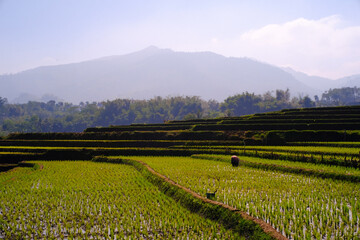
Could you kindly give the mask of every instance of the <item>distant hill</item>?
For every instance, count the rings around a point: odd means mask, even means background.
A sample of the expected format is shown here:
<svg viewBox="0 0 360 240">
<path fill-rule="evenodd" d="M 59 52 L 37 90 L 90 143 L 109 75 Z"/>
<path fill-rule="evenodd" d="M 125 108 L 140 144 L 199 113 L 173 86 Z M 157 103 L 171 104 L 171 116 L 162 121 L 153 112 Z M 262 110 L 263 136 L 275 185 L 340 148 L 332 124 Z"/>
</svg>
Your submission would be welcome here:
<svg viewBox="0 0 360 240">
<path fill-rule="evenodd" d="M 230 58 L 209 52 L 199 52 L 195 53 L 177 52 L 167 49 L 161 49 L 154 47 L 150 47 L 141 51 L 125 55 L 106 57 L 84 62 L 61 65 L 40 67 L 15 74 L 0 76 L 0 96 L 13 100 L 17 98 L 21 102 L 21 96 L 33 96 L 39 98 L 43 96 L 55 95 L 60 99 L 77 103 L 81 101 L 100 101 L 109 99 L 122 98 L 147 99 L 155 96 L 194 95 L 207 99 L 215 99 L 221 101 L 231 95 L 246 91 L 260 93 L 277 89 L 284 89 L 289 88 L 293 94 L 308 94 L 312 96 L 318 93 L 315 87 L 309 87 L 298 79 L 292 74 L 277 67 L 246 58 Z"/>
<path fill-rule="evenodd" d="M 358 75 L 354 75 L 346 77 L 339 79 L 338 78 L 339 86 L 342 87 L 360 87 L 360 74 L 356 74 Z"/>
<path fill-rule="evenodd" d="M 294 77 L 305 84 L 312 87 L 313 88 L 318 91 L 320 91 L 319 94 L 323 93 L 323 92 L 328 90 L 331 88 L 353 87 L 357 87 L 360 86 L 360 74 L 356 75 L 349 76 L 335 80 L 330 79 L 317 76 L 310 76 L 304 73 L 300 72 L 298 72 L 290 68 L 284 68 L 282 69 L 289 73 Z"/>
<path fill-rule="evenodd" d="M 316 76 L 310 76 L 304 73 L 296 71 L 290 68 L 283 68 L 285 71 L 289 73 L 298 80 L 307 85 L 312 87 L 314 89 L 320 94 L 327 90 L 330 88 L 338 87 L 339 85 L 338 81 L 329 79 L 327 78 Z"/>
</svg>

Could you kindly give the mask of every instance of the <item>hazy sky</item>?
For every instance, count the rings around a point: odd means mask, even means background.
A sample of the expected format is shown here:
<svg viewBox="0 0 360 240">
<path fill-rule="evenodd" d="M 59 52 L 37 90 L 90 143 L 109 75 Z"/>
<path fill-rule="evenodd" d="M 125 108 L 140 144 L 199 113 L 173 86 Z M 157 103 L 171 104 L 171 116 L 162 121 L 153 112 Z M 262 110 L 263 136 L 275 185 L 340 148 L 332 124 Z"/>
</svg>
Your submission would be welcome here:
<svg viewBox="0 0 360 240">
<path fill-rule="evenodd" d="M 110 55 L 119 55 L 137 51 L 152 45 L 177 51 L 212 51 L 226 56 L 247 57 L 280 66 L 288 66 L 305 73 L 332 78 L 336 78 L 360 73 L 360 0 L 220 0 L 83 0 L 0 0 L 0 74 L 16 72 L 42 65 L 59 64 L 82 61 Z"/>
</svg>

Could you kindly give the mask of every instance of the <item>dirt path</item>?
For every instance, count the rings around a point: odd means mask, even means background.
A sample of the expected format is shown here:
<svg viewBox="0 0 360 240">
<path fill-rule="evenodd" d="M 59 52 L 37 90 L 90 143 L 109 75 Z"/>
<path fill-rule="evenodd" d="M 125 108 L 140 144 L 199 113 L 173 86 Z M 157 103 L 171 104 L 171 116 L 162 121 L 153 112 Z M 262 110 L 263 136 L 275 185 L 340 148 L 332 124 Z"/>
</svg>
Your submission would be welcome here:
<svg viewBox="0 0 360 240">
<path fill-rule="evenodd" d="M 167 182 L 177 187 L 182 189 L 193 196 L 194 197 L 204 202 L 220 206 L 234 212 L 236 212 L 242 216 L 243 218 L 254 222 L 260 226 L 263 230 L 263 231 L 271 236 L 276 239 L 281 240 L 285 240 L 289 239 L 287 238 L 277 231 L 271 225 L 260 219 L 255 218 L 246 213 L 239 210 L 231 206 L 227 205 L 223 203 L 208 199 L 189 189 L 184 187 L 184 186 L 178 184 L 172 180 L 165 176 L 157 172 L 144 162 L 137 160 L 132 160 L 131 158 L 131 161 L 135 161 L 141 164 L 146 167 L 148 171 L 162 179 Z"/>
</svg>

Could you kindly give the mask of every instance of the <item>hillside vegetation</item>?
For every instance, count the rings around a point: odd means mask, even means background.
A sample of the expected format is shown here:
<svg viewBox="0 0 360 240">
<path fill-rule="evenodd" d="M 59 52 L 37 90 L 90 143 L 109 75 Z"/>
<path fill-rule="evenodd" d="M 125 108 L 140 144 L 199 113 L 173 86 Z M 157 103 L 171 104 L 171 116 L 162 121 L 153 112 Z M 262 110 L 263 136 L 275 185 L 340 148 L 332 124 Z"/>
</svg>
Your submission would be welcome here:
<svg viewBox="0 0 360 240">
<path fill-rule="evenodd" d="M 89 127 L 116 125 L 126 125 L 138 123 L 160 123 L 171 120 L 182 120 L 237 116 L 274 111 L 291 108 L 299 108 L 319 106 L 334 106 L 353 105 L 360 102 L 360 91 L 356 88 L 331 89 L 323 94 L 320 98 L 315 96 L 315 102 L 307 96 L 303 97 L 290 97 L 290 90 L 277 90 L 273 93 L 269 92 L 261 95 L 246 92 L 228 97 L 222 102 L 218 102 L 214 100 L 205 101 L 198 97 L 155 97 L 149 100 L 117 99 L 112 101 L 74 104 L 53 101 L 43 102 L 29 102 L 26 104 L 9 104 L 6 99 L 0 97 L 0 135 L 6 135 L 13 132 L 80 132 Z"/>
</svg>

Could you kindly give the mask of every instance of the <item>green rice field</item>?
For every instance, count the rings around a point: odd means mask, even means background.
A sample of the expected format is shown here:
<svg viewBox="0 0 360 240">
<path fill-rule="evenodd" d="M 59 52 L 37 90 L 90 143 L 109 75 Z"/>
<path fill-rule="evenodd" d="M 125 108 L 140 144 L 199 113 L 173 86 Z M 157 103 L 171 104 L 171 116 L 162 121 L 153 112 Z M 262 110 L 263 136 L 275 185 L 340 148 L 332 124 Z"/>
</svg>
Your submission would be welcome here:
<svg viewBox="0 0 360 240">
<path fill-rule="evenodd" d="M 319 108 L 293 109 L 236 117 L 167 121 L 163 123 L 89 128 L 80 133 L 13 133 L 0 139 L 0 239 L 240 239 L 263 240 L 278 239 L 315 240 L 360 239 L 360 106 Z M 232 155 L 237 155 L 240 161 L 231 163 Z"/>
</svg>

